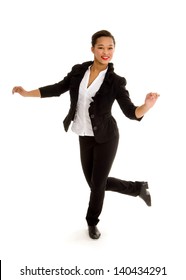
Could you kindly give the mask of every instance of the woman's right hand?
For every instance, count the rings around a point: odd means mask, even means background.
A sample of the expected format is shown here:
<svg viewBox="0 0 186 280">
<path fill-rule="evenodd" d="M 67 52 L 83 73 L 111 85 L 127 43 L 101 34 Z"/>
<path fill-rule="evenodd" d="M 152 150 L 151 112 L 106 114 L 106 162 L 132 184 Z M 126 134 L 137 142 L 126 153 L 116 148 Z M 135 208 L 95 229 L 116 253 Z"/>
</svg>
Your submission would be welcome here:
<svg viewBox="0 0 186 280">
<path fill-rule="evenodd" d="M 28 96 L 28 92 L 23 88 L 20 86 L 15 86 L 12 90 L 13 95 L 14 93 L 18 93 L 23 96 L 26 97 L 24 96 Z"/>
<path fill-rule="evenodd" d="M 15 93 L 19 93 L 21 96 L 26 97 L 41 97 L 40 90 L 38 89 L 33 90 L 29 91 L 27 91 L 23 88 L 20 86 L 15 86 L 12 90 L 13 95 Z"/>
</svg>

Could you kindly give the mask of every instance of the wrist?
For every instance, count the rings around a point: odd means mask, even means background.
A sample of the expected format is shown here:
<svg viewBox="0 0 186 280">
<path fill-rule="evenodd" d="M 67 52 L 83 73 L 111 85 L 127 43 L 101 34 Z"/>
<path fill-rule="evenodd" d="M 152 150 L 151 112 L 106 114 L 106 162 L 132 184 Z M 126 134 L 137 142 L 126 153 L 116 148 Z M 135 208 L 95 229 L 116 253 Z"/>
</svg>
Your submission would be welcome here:
<svg viewBox="0 0 186 280">
<path fill-rule="evenodd" d="M 136 108 L 135 113 L 136 117 L 139 118 L 143 117 L 146 112 L 150 109 L 147 104 L 144 103 L 144 104 Z"/>
</svg>

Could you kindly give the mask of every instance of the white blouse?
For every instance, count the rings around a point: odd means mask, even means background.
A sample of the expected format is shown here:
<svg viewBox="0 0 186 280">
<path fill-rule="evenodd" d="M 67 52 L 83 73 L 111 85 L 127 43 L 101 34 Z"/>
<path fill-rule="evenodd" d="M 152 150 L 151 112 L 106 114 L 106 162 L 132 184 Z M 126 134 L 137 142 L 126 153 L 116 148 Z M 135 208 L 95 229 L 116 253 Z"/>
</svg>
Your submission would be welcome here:
<svg viewBox="0 0 186 280">
<path fill-rule="evenodd" d="M 89 87 L 88 86 L 89 79 L 90 73 L 90 66 L 86 72 L 80 84 L 79 91 L 79 95 L 78 99 L 76 112 L 74 120 L 72 126 L 72 131 L 79 135 L 80 136 L 94 136 L 88 110 L 91 102 L 93 101 L 92 97 L 94 97 L 96 93 L 99 89 L 101 85 L 103 82 L 107 69 L 100 72 L 99 74 Z"/>
</svg>

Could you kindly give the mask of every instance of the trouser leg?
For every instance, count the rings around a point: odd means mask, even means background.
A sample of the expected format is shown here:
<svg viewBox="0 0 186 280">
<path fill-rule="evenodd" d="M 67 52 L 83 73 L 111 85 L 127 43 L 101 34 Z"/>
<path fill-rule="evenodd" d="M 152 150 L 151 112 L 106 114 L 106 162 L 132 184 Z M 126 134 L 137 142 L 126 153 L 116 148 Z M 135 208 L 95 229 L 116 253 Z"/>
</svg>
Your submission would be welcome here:
<svg viewBox="0 0 186 280">
<path fill-rule="evenodd" d="M 110 171 L 117 150 L 118 144 L 118 138 L 113 138 L 112 140 L 105 143 L 96 143 L 94 137 L 80 137 L 80 142 L 81 160 L 84 173 L 87 181 L 91 189 L 90 196 L 89 204 L 87 212 L 86 218 L 88 225 L 96 225 L 99 221 L 99 216 L 102 210 L 103 203 L 104 199 L 105 190 L 107 183 L 108 175 Z"/>
<path fill-rule="evenodd" d="M 141 186 L 141 182 L 136 181 L 136 182 L 131 181 L 127 181 L 112 177 L 107 178 L 106 191 L 112 191 L 117 192 L 128 195 L 134 196 L 138 196 L 140 194 Z"/>
</svg>

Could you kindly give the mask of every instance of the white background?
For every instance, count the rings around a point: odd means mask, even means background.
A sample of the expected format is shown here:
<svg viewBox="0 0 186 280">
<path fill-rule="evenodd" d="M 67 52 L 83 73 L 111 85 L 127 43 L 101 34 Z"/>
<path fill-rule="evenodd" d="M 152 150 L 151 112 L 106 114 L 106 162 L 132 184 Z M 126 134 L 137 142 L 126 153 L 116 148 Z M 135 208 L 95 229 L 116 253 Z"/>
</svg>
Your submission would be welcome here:
<svg viewBox="0 0 186 280">
<path fill-rule="evenodd" d="M 35 277 L 20 276 L 19 270 L 26 265 L 31 268 L 41 267 L 52 268 L 64 267 L 73 268 L 76 264 L 81 268 L 103 268 L 112 270 L 115 266 L 155 266 L 166 267 L 168 276 L 153 276 L 153 279 L 183 279 L 185 262 L 185 153 L 185 68 L 186 58 L 185 29 L 186 23 L 184 1 L 178 0 L 126 0 L 120 1 L 50 0 L 1 0 L 0 5 L 0 177 L 0 258 L 2 262 L 2 280 L 35 279 Z M 148 208 L 142 200 L 113 193 L 106 193 L 104 206 L 99 227 L 102 234 L 101 238 L 95 241 L 88 238 L 85 217 L 89 196 L 89 190 L 82 173 L 80 165 L 78 139 L 71 131 L 65 134 L 62 122 L 69 109 L 69 97 L 67 93 L 58 98 L 41 99 L 27 98 L 10 94 L 13 86 L 20 85 L 29 90 L 60 81 L 71 69 L 74 64 L 94 59 L 90 50 L 91 35 L 101 29 L 108 29 L 116 38 L 116 49 L 113 61 L 116 73 L 126 78 L 131 98 L 137 106 L 143 103 L 146 93 L 153 91 L 160 93 L 160 98 L 155 106 L 140 123 L 125 119 L 116 103 L 113 108 L 113 114 L 117 120 L 120 130 L 120 146 L 110 175 L 128 180 L 148 180 L 152 198 L 152 207 Z M 124 279 L 123 275 L 115 276 L 111 273 L 96 279 Z M 145 279 L 149 276 L 128 276 L 129 279 Z M 82 279 L 94 279 L 85 275 Z"/>
</svg>

